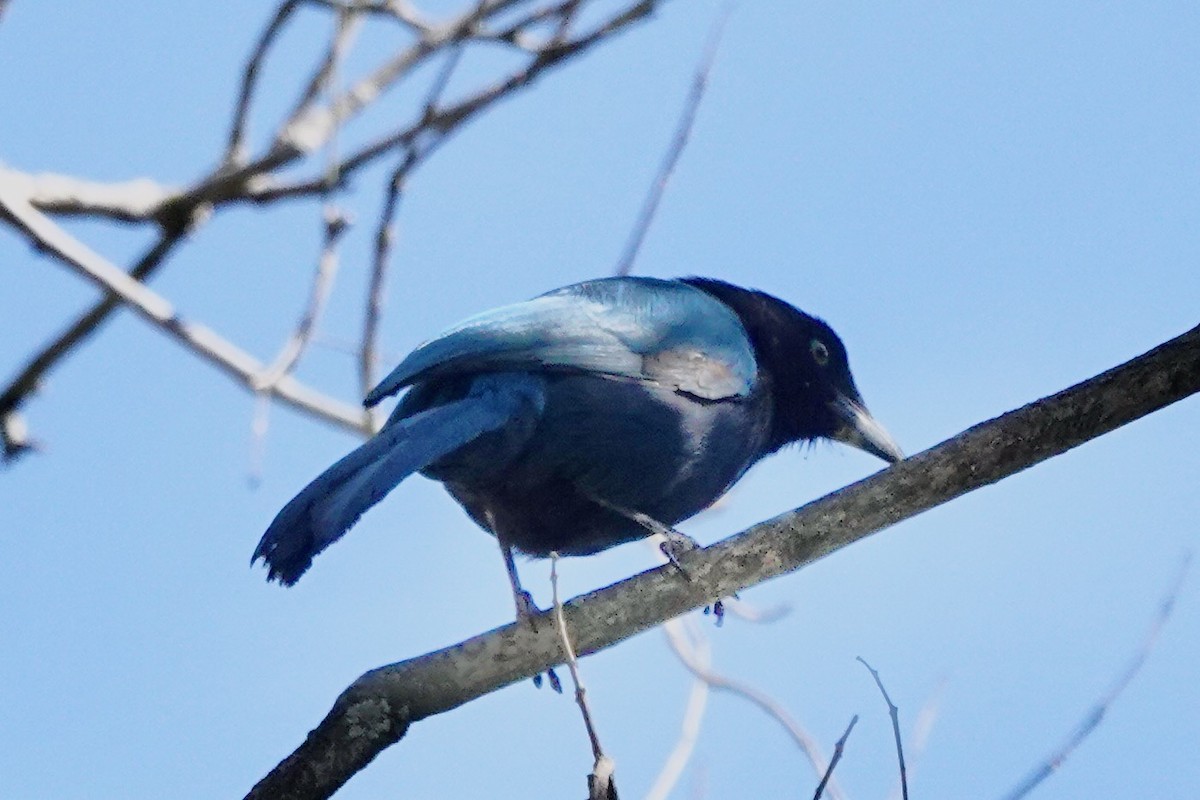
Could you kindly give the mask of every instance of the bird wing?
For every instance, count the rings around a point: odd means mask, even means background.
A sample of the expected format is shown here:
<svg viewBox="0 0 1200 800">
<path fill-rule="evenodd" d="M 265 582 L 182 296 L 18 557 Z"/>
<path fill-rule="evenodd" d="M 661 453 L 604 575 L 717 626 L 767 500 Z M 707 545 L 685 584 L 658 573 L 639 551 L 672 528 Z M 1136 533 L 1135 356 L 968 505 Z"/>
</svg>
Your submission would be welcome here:
<svg viewBox="0 0 1200 800">
<path fill-rule="evenodd" d="M 277 579 L 285 585 L 293 585 L 312 563 L 312 558 L 342 536 L 367 511 L 409 475 L 428 466 L 490 432 L 501 428 L 514 418 L 540 414 L 544 400 L 541 381 L 533 378 L 482 376 L 474 381 L 465 398 L 392 420 L 379 433 L 318 476 L 279 512 L 259 542 L 251 563 L 262 557 L 269 569 L 268 579 Z"/>
<path fill-rule="evenodd" d="M 418 380 L 456 374 L 509 370 L 575 370 L 651 382 L 711 401 L 749 394 L 757 369 L 751 344 L 739 319 L 730 308 L 703 291 L 677 281 L 625 277 L 594 280 L 565 287 L 522 303 L 501 307 L 466 320 L 416 349 L 364 399 L 368 407 Z"/>
</svg>

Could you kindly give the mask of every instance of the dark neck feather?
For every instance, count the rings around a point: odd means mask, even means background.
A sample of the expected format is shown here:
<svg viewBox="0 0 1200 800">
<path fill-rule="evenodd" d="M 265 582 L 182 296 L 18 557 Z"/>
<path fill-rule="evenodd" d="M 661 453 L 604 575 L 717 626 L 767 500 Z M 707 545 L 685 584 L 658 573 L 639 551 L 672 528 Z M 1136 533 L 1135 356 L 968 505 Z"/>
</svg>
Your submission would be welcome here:
<svg viewBox="0 0 1200 800">
<path fill-rule="evenodd" d="M 771 416 L 768 453 L 788 444 L 830 435 L 834 425 L 829 410 L 827 392 L 809 354 L 810 343 L 815 335 L 841 342 L 825 323 L 766 293 L 745 289 L 716 279 L 689 277 L 681 281 L 706 292 L 734 310 L 747 332 L 756 356 L 761 380 L 771 399 Z"/>
</svg>

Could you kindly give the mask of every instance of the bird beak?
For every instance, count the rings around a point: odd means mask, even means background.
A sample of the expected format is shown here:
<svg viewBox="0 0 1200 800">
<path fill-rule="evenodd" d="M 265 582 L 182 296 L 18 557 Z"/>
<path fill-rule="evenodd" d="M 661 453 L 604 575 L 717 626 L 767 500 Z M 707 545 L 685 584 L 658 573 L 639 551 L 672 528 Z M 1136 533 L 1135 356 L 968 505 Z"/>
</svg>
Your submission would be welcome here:
<svg viewBox="0 0 1200 800">
<path fill-rule="evenodd" d="M 860 400 L 845 395 L 841 395 L 829 405 L 842 422 L 831 438 L 865 451 L 891 463 L 898 462 L 904 458 L 903 451 L 883 426 L 874 419 Z"/>
</svg>

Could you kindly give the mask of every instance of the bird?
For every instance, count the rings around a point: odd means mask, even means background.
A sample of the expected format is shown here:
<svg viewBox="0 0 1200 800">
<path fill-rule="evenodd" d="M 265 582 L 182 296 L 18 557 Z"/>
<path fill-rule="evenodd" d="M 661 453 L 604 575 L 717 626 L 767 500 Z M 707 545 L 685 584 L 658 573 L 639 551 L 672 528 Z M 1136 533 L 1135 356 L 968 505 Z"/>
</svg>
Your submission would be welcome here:
<svg viewBox="0 0 1200 800">
<path fill-rule="evenodd" d="M 827 323 L 770 294 L 704 276 L 669 279 L 623 276 L 584 281 L 471 317 L 418 346 L 364 398 L 368 409 L 403 391 L 398 403 L 378 433 L 323 472 L 281 509 L 262 537 L 250 562 L 265 561 L 269 579 L 291 586 L 310 568 L 314 557 L 345 534 L 366 511 L 414 472 L 440 482 L 476 523 L 498 540 L 519 620 L 538 612 L 520 583 L 513 551 L 533 557 L 592 554 L 657 533 L 667 536 L 668 555 L 695 544 L 672 527 L 712 505 L 757 462 L 791 444 L 827 439 L 847 444 L 894 463 L 905 457 L 896 442 L 869 412 L 853 379 L 844 343 Z"/>
</svg>

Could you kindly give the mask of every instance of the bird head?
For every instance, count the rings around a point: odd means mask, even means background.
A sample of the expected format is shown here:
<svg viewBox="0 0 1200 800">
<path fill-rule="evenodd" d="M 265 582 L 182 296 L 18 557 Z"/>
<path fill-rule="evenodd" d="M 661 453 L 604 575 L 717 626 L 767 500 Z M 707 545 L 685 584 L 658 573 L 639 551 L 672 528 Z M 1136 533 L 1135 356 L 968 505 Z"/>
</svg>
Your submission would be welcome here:
<svg viewBox="0 0 1200 800">
<path fill-rule="evenodd" d="M 684 281 L 713 294 L 737 313 L 751 341 L 758 364 L 759 375 L 773 402 L 771 449 L 777 449 L 787 444 L 824 438 L 843 442 L 892 463 L 904 459 L 903 452 L 885 428 L 870 414 L 854 382 L 845 347 L 840 338 L 828 324 L 771 295 L 708 279 L 689 278 Z"/>
</svg>

